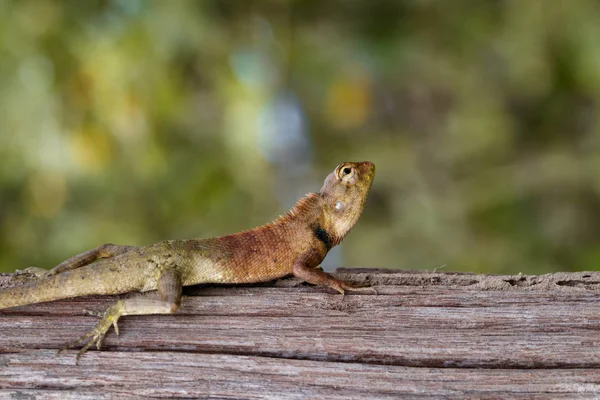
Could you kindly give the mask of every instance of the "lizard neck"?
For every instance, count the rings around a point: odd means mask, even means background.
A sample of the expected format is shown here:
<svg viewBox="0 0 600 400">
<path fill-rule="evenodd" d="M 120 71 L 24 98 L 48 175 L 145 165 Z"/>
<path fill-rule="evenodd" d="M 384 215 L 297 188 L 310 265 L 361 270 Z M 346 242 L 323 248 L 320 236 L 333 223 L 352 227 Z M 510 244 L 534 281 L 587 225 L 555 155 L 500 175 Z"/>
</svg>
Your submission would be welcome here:
<svg viewBox="0 0 600 400">
<path fill-rule="evenodd" d="M 287 213 L 281 216 L 272 223 L 276 226 L 292 226 L 293 231 L 304 232 L 306 226 L 311 231 L 315 239 L 321 242 L 325 247 L 327 251 L 341 242 L 343 238 L 334 234 L 330 228 L 326 225 L 324 215 L 325 210 L 322 194 L 310 193 L 299 200 Z"/>
<path fill-rule="evenodd" d="M 314 193 L 309 193 L 298 201 L 288 212 L 282 215 L 272 223 L 276 225 L 299 221 L 302 222 L 310 223 L 320 219 L 322 212 L 322 195 Z"/>
</svg>

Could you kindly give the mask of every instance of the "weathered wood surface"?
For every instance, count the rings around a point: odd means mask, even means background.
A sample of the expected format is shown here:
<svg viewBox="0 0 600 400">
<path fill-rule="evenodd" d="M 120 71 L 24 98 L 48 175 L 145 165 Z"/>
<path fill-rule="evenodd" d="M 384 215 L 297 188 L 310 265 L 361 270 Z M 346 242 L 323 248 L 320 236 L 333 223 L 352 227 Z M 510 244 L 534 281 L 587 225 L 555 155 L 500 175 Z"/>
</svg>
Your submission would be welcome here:
<svg viewBox="0 0 600 400">
<path fill-rule="evenodd" d="M 116 297 L 89 297 L 0 311 L 0 398 L 111 398 L 162 397 L 231 399 L 244 398 L 298 399 L 486 398 L 493 399 L 600 398 L 600 273 L 561 273 L 538 276 L 508 276 L 365 270 L 341 270 L 339 276 L 358 283 L 371 283 L 379 294 L 351 294 L 344 297 L 288 279 L 265 285 L 237 287 L 189 287 L 180 313 L 173 315 L 126 317 L 120 322 L 121 337 L 111 332 L 104 341 L 103 351 L 89 351 L 75 367 L 73 350 L 53 356 L 64 343 L 92 329 L 97 319 L 82 313 L 83 309 L 104 310 Z M 7 276 L 0 276 L 0 288 L 13 284 Z"/>
</svg>

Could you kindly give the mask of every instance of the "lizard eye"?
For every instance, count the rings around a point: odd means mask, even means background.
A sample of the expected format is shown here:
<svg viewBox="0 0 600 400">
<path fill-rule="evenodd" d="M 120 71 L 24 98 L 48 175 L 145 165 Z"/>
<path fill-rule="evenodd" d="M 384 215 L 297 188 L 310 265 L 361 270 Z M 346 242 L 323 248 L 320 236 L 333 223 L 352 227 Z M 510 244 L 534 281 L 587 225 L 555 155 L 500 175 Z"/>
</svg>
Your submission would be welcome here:
<svg viewBox="0 0 600 400">
<path fill-rule="evenodd" d="M 342 211 L 345 207 L 345 203 L 342 201 L 337 201 L 335 204 L 335 209 L 338 211 Z"/>
<path fill-rule="evenodd" d="M 344 184 L 349 185 L 353 185 L 356 183 L 357 179 L 357 175 L 355 167 L 351 165 L 347 165 L 340 167 L 337 172 L 338 177 Z"/>
</svg>

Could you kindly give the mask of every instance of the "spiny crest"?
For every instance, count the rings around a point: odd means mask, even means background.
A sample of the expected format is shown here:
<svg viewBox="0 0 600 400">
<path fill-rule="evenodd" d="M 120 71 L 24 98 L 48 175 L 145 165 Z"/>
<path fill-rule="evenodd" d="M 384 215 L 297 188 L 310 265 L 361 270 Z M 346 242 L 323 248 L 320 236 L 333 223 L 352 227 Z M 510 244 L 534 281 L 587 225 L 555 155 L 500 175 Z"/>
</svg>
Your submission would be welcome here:
<svg viewBox="0 0 600 400">
<path fill-rule="evenodd" d="M 278 224 L 286 222 L 291 220 L 299 216 L 305 215 L 315 209 L 315 206 L 319 201 L 321 197 L 319 194 L 313 193 L 308 193 L 305 197 L 301 198 L 290 210 L 283 215 L 279 216 L 273 223 Z"/>
</svg>

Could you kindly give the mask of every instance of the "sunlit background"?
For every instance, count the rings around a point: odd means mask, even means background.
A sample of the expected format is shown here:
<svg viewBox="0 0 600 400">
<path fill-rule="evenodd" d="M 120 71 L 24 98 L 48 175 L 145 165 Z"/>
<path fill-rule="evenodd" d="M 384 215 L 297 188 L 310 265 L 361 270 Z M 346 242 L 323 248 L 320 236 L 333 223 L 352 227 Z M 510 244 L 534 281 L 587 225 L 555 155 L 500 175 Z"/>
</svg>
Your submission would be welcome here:
<svg viewBox="0 0 600 400">
<path fill-rule="evenodd" d="M 0 0 L 0 272 L 35 266 L 48 268 L 73 255 L 106 242 L 139 245 L 167 239 L 209 237 L 247 229 L 274 219 L 306 192 L 319 190 L 324 177 L 342 161 L 372 160 L 377 166 L 377 176 L 362 220 L 328 262 L 328 267 L 353 266 L 457 271 L 538 273 L 557 270 L 591 270 L 600 268 L 600 48 L 600 2 L 593 0 L 550 2 L 542 0 L 451 1 L 439 0 L 336 1 L 238 0 L 187 1 L 93 0 L 50 1 Z"/>
</svg>

